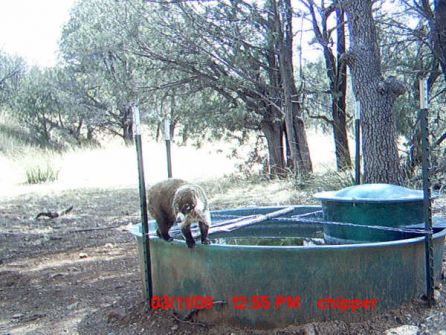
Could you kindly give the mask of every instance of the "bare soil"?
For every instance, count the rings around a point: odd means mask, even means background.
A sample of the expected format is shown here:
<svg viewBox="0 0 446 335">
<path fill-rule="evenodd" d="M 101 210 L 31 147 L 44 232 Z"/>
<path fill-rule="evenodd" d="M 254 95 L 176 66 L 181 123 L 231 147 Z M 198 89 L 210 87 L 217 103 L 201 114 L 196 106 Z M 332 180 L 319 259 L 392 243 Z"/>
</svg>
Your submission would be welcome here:
<svg viewBox="0 0 446 335">
<path fill-rule="evenodd" d="M 266 331 L 234 328 L 222 325 L 205 325 L 179 321 L 170 312 L 148 311 L 144 304 L 135 241 L 125 228 L 140 221 L 137 189 L 83 189 L 40 193 L 26 193 L 15 197 L 0 199 L 0 334 L 219 334 L 383 334 L 385 330 L 403 325 L 417 325 L 421 334 L 446 334 L 446 284 L 443 278 L 437 304 L 430 310 L 421 299 L 362 323 L 349 323 L 338 321 L 300 325 L 292 325 L 286 328 Z M 34 219 L 39 212 L 64 210 L 70 206 L 74 207 L 70 213 L 55 219 L 44 218 Z M 437 212 L 445 213 L 444 199 L 437 201 Z M 225 203 L 218 203 L 223 208 Z"/>
</svg>

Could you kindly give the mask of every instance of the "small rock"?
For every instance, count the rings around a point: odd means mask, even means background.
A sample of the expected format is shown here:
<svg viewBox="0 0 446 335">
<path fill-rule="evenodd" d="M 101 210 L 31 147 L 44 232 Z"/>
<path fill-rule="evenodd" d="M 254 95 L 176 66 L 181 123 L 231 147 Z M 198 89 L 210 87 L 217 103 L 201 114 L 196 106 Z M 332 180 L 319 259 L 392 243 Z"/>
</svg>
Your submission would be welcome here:
<svg viewBox="0 0 446 335">
<path fill-rule="evenodd" d="M 175 325 L 171 327 L 171 330 L 174 331 L 178 329 L 178 325 Z"/>
<path fill-rule="evenodd" d="M 443 285 L 439 282 L 438 281 L 435 285 L 435 289 L 441 290 L 442 286 Z"/>
<path fill-rule="evenodd" d="M 108 313 L 108 317 L 107 318 L 108 322 L 110 322 L 114 320 L 123 320 L 126 316 L 125 310 L 121 308 L 118 308 L 114 309 Z"/>
<path fill-rule="evenodd" d="M 51 276 L 52 279 L 60 278 L 64 276 L 62 273 L 57 273 L 52 275 Z"/>
<path fill-rule="evenodd" d="M 303 330 L 303 334 L 306 335 L 316 335 L 316 332 L 313 325 L 309 324 L 311 325 L 306 325 L 304 329 Z"/>
<path fill-rule="evenodd" d="M 440 298 L 440 291 L 438 290 L 434 290 L 434 300 L 438 301 Z"/>
<path fill-rule="evenodd" d="M 75 302 L 75 303 L 68 305 L 67 308 L 68 310 L 72 310 L 78 307 L 79 303 L 80 302 Z"/>
<path fill-rule="evenodd" d="M 83 252 L 82 252 L 80 253 L 79 254 L 79 258 L 84 259 L 88 257 L 88 254 Z"/>
<path fill-rule="evenodd" d="M 417 326 L 409 325 L 404 325 L 402 326 L 386 330 L 385 333 L 385 335 L 417 335 L 418 331 L 418 327 Z"/>
<path fill-rule="evenodd" d="M 16 314 L 15 314 L 11 317 L 14 319 L 19 319 L 23 317 L 24 315 L 25 314 L 18 313 Z"/>
<path fill-rule="evenodd" d="M 50 235 L 49 240 L 55 241 L 58 240 L 62 240 L 63 238 L 59 236 L 51 236 Z"/>
<path fill-rule="evenodd" d="M 114 247 L 112 243 L 107 243 L 103 246 L 107 249 L 112 249 Z"/>
</svg>

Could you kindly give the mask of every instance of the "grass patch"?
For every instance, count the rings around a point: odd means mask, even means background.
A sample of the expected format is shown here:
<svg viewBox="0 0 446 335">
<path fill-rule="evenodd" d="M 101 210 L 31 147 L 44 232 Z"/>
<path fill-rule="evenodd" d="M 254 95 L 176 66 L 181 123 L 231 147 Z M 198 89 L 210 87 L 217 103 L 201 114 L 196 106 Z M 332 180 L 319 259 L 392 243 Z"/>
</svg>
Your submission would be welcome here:
<svg viewBox="0 0 446 335">
<path fill-rule="evenodd" d="M 355 176 L 353 170 L 340 171 L 332 170 L 328 170 L 321 174 L 315 174 L 307 181 L 307 185 L 303 188 L 314 192 L 338 190 L 355 185 Z"/>
<path fill-rule="evenodd" d="M 277 179 L 269 180 L 265 177 L 257 176 L 246 177 L 238 174 L 232 174 L 232 175 L 205 181 L 199 183 L 205 190 L 209 198 L 212 209 L 232 208 L 236 207 L 259 206 L 303 205 L 316 204 L 320 204 L 319 200 L 313 198 L 314 194 L 321 191 L 337 190 L 354 185 L 354 171 L 345 171 L 341 172 L 334 170 L 328 170 L 320 174 L 314 174 L 305 178 L 297 178 L 291 177 L 284 179 Z"/>
<path fill-rule="evenodd" d="M 25 171 L 26 177 L 26 182 L 29 184 L 35 184 L 49 182 L 53 182 L 58 179 L 59 171 L 52 166 L 48 164 L 49 165 L 38 165 L 27 167 Z"/>
<path fill-rule="evenodd" d="M 36 184 L 49 182 L 53 182 L 57 180 L 59 176 L 60 168 L 57 166 L 58 156 L 52 152 L 48 151 L 39 150 L 33 149 L 35 150 L 28 150 L 24 157 L 25 157 L 23 162 L 26 184 Z"/>
<path fill-rule="evenodd" d="M 213 210 L 226 208 L 268 206 L 279 206 L 293 204 L 307 204 L 312 202 L 311 194 L 304 190 L 296 188 L 293 179 L 276 179 L 270 180 L 256 176 L 247 177 L 233 174 L 232 175 L 205 181 L 199 183 L 207 193 Z"/>
</svg>

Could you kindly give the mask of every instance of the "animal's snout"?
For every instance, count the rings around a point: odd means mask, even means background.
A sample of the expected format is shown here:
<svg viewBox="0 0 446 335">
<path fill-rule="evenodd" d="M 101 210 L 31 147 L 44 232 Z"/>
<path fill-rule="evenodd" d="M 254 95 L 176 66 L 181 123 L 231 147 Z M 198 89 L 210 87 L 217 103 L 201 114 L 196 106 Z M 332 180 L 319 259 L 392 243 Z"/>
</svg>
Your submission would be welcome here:
<svg viewBox="0 0 446 335">
<path fill-rule="evenodd" d="M 205 212 L 196 207 L 192 207 L 185 213 L 180 213 L 183 215 L 179 215 L 184 221 L 187 217 L 189 221 L 200 221 L 207 222 L 207 216 Z"/>
<path fill-rule="evenodd" d="M 200 221 L 205 223 L 208 225 L 212 224 L 211 223 L 211 220 L 209 211 L 207 210 L 203 211 L 196 209 L 195 209 L 190 213 L 193 213 L 194 218 L 196 221 Z"/>
<path fill-rule="evenodd" d="M 194 208 L 190 211 L 189 215 L 194 219 L 198 220 L 202 218 L 201 211 L 200 211 L 195 208 Z"/>
</svg>

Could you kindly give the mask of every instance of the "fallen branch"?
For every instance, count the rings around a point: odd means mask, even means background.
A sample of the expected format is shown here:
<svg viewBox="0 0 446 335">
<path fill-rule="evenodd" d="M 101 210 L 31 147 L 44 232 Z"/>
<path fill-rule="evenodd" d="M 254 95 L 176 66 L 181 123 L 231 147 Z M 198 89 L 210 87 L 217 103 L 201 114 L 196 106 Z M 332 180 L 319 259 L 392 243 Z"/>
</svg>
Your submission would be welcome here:
<svg viewBox="0 0 446 335">
<path fill-rule="evenodd" d="M 36 216 L 36 220 L 43 216 L 48 217 L 51 219 L 54 219 L 67 214 L 72 211 L 73 207 L 74 206 L 70 206 L 70 207 L 62 211 L 56 212 L 41 212 Z"/>
<path fill-rule="evenodd" d="M 255 215 L 239 219 L 231 220 L 225 221 L 227 222 L 222 223 L 217 226 L 211 227 L 209 233 L 213 233 L 222 231 L 229 232 L 246 226 L 265 221 L 269 220 L 273 218 L 285 215 L 293 211 L 295 207 L 286 207 L 286 208 L 272 212 L 271 213 Z"/>
<path fill-rule="evenodd" d="M 285 215 L 294 211 L 294 207 L 290 206 L 282 209 L 265 214 L 257 214 L 230 219 L 225 221 L 221 221 L 211 226 L 209 230 L 209 234 L 219 232 L 228 232 L 250 225 L 258 223 L 272 219 L 278 217 Z M 182 236 L 181 232 L 178 228 L 174 227 L 171 231 L 171 237 L 178 238 Z M 191 231 L 194 238 L 198 237 L 200 233 L 199 229 L 194 227 Z M 152 232 L 148 235 L 155 236 L 156 232 Z"/>
</svg>

